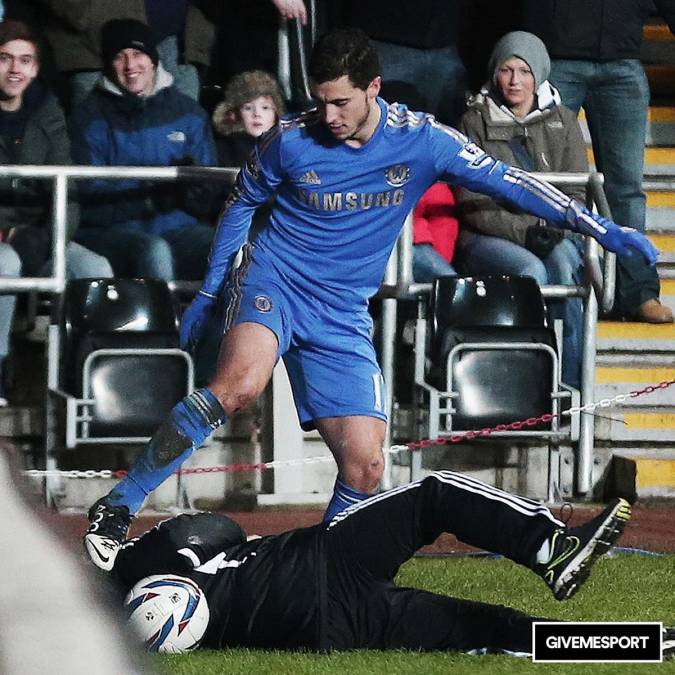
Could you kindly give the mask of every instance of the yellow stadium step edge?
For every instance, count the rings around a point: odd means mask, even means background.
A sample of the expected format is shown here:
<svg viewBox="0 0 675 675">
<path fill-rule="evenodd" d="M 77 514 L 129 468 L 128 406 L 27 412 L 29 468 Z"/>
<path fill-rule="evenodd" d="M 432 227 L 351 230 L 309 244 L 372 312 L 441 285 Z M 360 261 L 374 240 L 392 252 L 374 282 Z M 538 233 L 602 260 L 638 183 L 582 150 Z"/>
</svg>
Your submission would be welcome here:
<svg viewBox="0 0 675 675">
<path fill-rule="evenodd" d="M 648 23 L 644 25 L 642 30 L 643 36 L 643 40 L 646 42 L 673 42 L 675 39 L 666 23 L 660 22 L 656 23 Z"/>
<path fill-rule="evenodd" d="M 675 253 L 675 233 L 650 233 L 648 236 L 653 245 L 657 247 L 662 253 Z"/>
<path fill-rule="evenodd" d="M 598 322 L 597 335 L 599 339 L 624 339 L 633 341 L 637 340 L 662 341 L 671 341 L 674 348 L 675 346 L 675 324 L 650 324 L 637 322 L 621 321 L 602 321 Z"/>
<path fill-rule="evenodd" d="M 660 283 L 661 289 L 661 296 L 675 296 L 675 279 L 661 279 Z"/>
<path fill-rule="evenodd" d="M 675 192 L 671 191 L 646 191 L 646 203 L 648 208 L 671 208 L 675 209 Z"/>
<path fill-rule="evenodd" d="M 651 367 L 597 366 L 595 373 L 595 380 L 597 385 L 612 384 L 627 384 L 646 385 L 675 380 L 675 367 Z"/>
</svg>

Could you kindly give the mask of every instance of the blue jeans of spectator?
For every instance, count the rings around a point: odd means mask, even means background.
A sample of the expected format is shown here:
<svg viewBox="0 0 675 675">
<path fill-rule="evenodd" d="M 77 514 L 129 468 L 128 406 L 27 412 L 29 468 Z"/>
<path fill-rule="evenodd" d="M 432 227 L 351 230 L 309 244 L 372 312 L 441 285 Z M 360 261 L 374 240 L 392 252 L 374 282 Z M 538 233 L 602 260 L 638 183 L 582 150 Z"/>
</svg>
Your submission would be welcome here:
<svg viewBox="0 0 675 675">
<path fill-rule="evenodd" d="M 214 231 L 210 226 L 195 224 L 173 230 L 161 236 L 134 229 L 121 227 L 103 228 L 82 228 L 76 232 L 77 241 L 109 259 L 117 277 L 140 278 L 146 277 L 167 280 L 201 280 L 205 274 L 207 259 Z"/>
<path fill-rule="evenodd" d="M 179 53 L 176 36 L 168 36 L 159 43 L 157 47 L 160 60 L 165 69 L 174 77 L 174 84 L 178 90 L 195 100 L 199 100 L 200 86 L 199 76 L 195 66 L 191 64 L 185 64 L 179 63 Z M 91 70 L 74 72 L 69 75 L 70 99 L 71 110 L 81 103 L 93 89 L 101 77 L 101 71 Z"/>
<path fill-rule="evenodd" d="M 435 250 L 431 244 L 417 244 L 413 246 L 413 279 L 419 283 L 430 283 L 437 277 L 449 275 L 456 275 L 456 272 L 452 265 Z"/>
<path fill-rule="evenodd" d="M 525 248 L 507 239 L 484 235 L 464 230 L 459 233 L 458 246 L 463 272 L 478 275 L 505 275 L 533 277 L 540 286 L 550 284 L 579 285 L 582 279 L 583 255 L 581 238 L 564 238 L 544 260 Z M 547 311 L 550 322 L 561 319 L 563 324 L 562 357 L 562 380 L 577 389 L 580 385 L 582 345 L 583 337 L 583 300 L 577 297 L 562 299 L 548 299 Z"/>
<path fill-rule="evenodd" d="M 465 95 L 468 85 L 468 74 L 455 46 L 433 49 L 422 49 L 371 40 L 379 55 L 384 83 L 393 87 L 395 82 L 402 82 L 415 87 L 420 96 L 420 101 L 410 101 L 412 109 L 421 106 L 423 111 L 435 115 L 441 122 L 456 126 L 464 110 Z M 405 99 L 399 103 L 409 103 Z"/>
<path fill-rule="evenodd" d="M 106 259 L 74 242 L 70 242 L 66 248 L 66 275 L 68 279 L 83 278 L 107 278 L 113 276 L 112 268 Z M 9 351 L 9 340 L 16 302 L 16 295 L 0 295 L 0 361 L 6 357 Z M 0 243 L 0 276 L 16 278 L 21 277 L 21 260 L 10 244 Z M 43 276 L 51 273 L 51 262 L 48 262 L 42 272 Z"/>
<path fill-rule="evenodd" d="M 9 338 L 16 302 L 16 296 L 4 294 L 0 296 L 0 360 L 4 360 L 9 351 Z M 10 245 L 5 243 L 0 243 L 0 276 L 4 277 L 19 278 L 21 275 L 21 262 L 18 255 Z"/>
<path fill-rule="evenodd" d="M 559 89 L 563 104 L 577 113 L 582 106 L 586 113 L 597 167 L 604 175 L 606 192 L 613 219 L 622 226 L 628 226 L 644 232 L 646 202 L 642 187 L 647 116 L 650 93 L 647 79 L 641 62 L 635 58 L 605 62 L 597 62 L 577 60 L 554 60 L 549 80 Z M 617 259 L 618 272 L 616 306 L 618 313 L 629 316 L 641 303 L 658 296 L 660 291 L 658 277 L 654 268 L 650 268 L 641 256 L 634 255 Z"/>
</svg>

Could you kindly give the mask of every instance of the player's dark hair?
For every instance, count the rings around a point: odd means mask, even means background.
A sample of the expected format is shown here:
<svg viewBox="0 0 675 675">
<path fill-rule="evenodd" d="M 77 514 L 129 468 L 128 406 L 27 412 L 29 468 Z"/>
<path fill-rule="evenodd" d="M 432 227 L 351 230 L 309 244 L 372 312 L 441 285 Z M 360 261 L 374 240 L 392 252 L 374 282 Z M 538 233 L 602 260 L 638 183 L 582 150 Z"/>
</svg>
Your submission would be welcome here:
<svg viewBox="0 0 675 675">
<path fill-rule="evenodd" d="M 40 56 L 40 42 L 36 34 L 31 27 L 22 21 L 14 20 L 8 20 L 0 22 L 0 48 L 12 40 L 22 40 L 33 44 L 36 52 L 36 57 L 39 62 Z"/>
<path fill-rule="evenodd" d="M 366 90 L 372 80 L 380 74 L 379 60 L 376 52 L 370 43 L 367 36 L 362 30 L 355 28 L 340 28 L 327 33 L 318 40 L 313 49 L 310 60 L 309 73 L 313 81 L 318 84 L 338 79 L 346 74 L 354 86 L 361 89 Z"/>
</svg>

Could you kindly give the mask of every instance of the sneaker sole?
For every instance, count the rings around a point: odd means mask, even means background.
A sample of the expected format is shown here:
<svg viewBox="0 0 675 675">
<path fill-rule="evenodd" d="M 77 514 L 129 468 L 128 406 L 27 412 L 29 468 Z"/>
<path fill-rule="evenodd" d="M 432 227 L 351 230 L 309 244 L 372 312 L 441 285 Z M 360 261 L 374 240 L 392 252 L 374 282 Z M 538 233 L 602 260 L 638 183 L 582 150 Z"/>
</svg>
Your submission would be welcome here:
<svg viewBox="0 0 675 675">
<path fill-rule="evenodd" d="M 610 511 L 593 536 L 571 561 L 560 575 L 553 588 L 554 596 L 557 600 L 565 600 L 571 598 L 586 580 L 590 574 L 590 569 L 597 559 L 609 551 L 622 533 L 625 525 L 631 516 L 631 506 L 626 500 L 619 498 L 614 508 Z"/>
<path fill-rule="evenodd" d="M 84 545 L 86 553 L 94 565 L 107 572 L 113 569 L 116 557 L 118 552 L 121 547 L 119 543 L 112 539 L 94 534 L 87 534 L 84 538 Z"/>
<path fill-rule="evenodd" d="M 675 660 L 675 640 L 671 640 L 669 641 L 664 641 L 662 645 L 662 656 L 663 660 Z"/>
</svg>

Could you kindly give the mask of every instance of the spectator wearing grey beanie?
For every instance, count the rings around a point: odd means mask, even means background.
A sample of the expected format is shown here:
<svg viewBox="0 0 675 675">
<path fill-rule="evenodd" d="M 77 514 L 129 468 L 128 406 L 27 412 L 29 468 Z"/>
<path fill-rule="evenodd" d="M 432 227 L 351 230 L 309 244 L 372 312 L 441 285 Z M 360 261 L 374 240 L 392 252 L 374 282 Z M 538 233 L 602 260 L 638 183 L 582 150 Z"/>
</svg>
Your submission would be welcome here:
<svg viewBox="0 0 675 675">
<path fill-rule="evenodd" d="M 499 67 L 508 59 L 513 56 L 520 58 L 528 64 L 534 77 L 535 91 L 549 78 L 551 67 L 550 59 L 543 41 L 533 34 L 523 31 L 514 31 L 505 35 L 495 44 L 488 63 L 488 70 L 491 75 L 492 84 L 496 86 L 496 75 Z"/>
<path fill-rule="evenodd" d="M 531 33 L 516 31 L 507 34 L 496 43 L 488 62 L 488 81 L 477 95 L 471 98 L 459 129 L 490 154 L 505 162 L 530 171 L 559 172 L 565 171 L 584 172 L 588 169 L 584 141 L 575 115 L 561 105 L 558 91 L 549 84 L 550 62 L 544 43 Z M 462 271 L 469 274 L 499 274 L 531 276 L 541 285 L 552 284 L 577 285 L 581 282 L 582 262 L 580 243 L 576 238 L 568 237 L 542 220 L 524 213 L 509 211 L 489 197 L 461 188 L 458 193 L 460 212 L 460 230 L 456 260 Z M 576 388 L 580 386 L 582 330 L 582 303 L 580 297 L 547 302 L 550 320 L 563 319 L 562 377 L 564 382 Z M 584 188 L 568 188 L 567 192 L 578 200 L 584 201 Z"/>
</svg>

